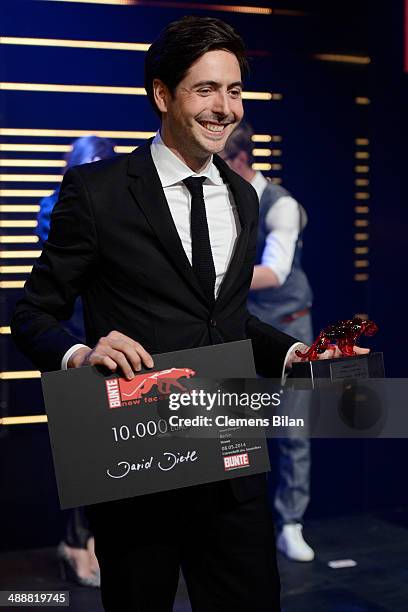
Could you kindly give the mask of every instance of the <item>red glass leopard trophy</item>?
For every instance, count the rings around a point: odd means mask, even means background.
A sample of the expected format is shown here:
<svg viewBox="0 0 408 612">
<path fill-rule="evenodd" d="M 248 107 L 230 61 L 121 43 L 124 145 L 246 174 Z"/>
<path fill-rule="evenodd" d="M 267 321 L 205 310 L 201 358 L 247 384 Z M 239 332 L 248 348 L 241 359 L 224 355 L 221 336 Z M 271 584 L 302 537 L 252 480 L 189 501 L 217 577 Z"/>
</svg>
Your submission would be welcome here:
<svg viewBox="0 0 408 612">
<path fill-rule="evenodd" d="M 372 336 L 378 331 L 378 326 L 371 320 L 356 316 L 351 319 L 340 321 L 323 329 L 319 335 L 307 351 L 303 353 L 296 349 L 296 354 L 303 361 L 314 361 L 319 359 L 319 355 L 336 343 L 343 356 L 354 356 L 354 346 L 361 335 Z"/>
</svg>

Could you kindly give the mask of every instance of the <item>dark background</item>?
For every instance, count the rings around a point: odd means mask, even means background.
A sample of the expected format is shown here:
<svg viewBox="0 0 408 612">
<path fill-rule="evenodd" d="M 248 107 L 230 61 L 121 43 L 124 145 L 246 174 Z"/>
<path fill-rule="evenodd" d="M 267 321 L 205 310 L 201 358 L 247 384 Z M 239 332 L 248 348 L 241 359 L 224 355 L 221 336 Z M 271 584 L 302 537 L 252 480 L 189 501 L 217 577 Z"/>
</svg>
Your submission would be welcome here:
<svg viewBox="0 0 408 612">
<path fill-rule="evenodd" d="M 408 219 L 405 167 L 407 76 L 403 71 L 403 1 L 399 0 L 383 4 L 381 12 L 368 2 L 250 1 L 244 5 L 270 7 L 278 11 L 270 16 L 227 11 L 233 3 L 222 2 L 218 11 L 208 10 L 205 3 L 172 2 L 141 2 L 138 6 L 81 4 L 47 1 L 1 3 L 2 34 L 9 36 L 107 41 L 150 42 L 165 24 L 186 14 L 209 15 L 226 20 L 243 35 L 250 53 L 252 72 L 245 90 L 281 93 L 282 100 L 245 102 L 246 114 L 256 133 L 280 135 L 283 142 L 256 145 L 282 150 L 281 157 L 256 160 L 282 164 L 282 170 L 265 173 L 280 180 L 304 204 L 310 218 L 305 237 L 304 263 L 315 293 L 313 316 L 316 331 L 331 322 L 365 312 L 379 324 L 380 332 L 370 343 L 373 348 L 384 351 L 387 376 L 406 376 L 406 334 L 405 247 Z M 324 516 L 366 511 L 375 512 L 401 509 L 408 505 L 408 495 L 404 477 L 407 454 L 406 440 L 320 441 L 313 442 L 312 500 L 307 516 Z M 46 425 L 32 424 L 0 428 L 0 484 L 3 522 L 11 528 L 2 532 L 1 547 L 10 549 L 58 542 L 60 518 Z M 155 131 L 159 124 L 145 96 L 3 91 L 0 103 L 2 126 L 12 128 Z M 10 45 L 2 45 L 1 82 L 143 86 L 143 52 Z M 0 415 L 44 414 L 39 379 L 2 381 Z M 8 334 L 0 334 L 2 371 L 31 370 L 33 366 L 16 351 Z M 22 289 L 1 289 L 0 327 L 9 325 L 10 312 Z M 1 143 L 69 143 L 73 138 L 12 136 L 1 133 Z M 2 174 L 60 174 L 60 168 L 2 168 Z M 321 60 L 317 54 L 340 54 L 372 59 L 369 64 Z M 3 189 L 53 189 L 55 184 L 6 182 Z M 60 154 L 14 153 L 0 151 L 0 158 L 59 158 Z M 1 204 L 36 204 L 39 198 L 1 196 Z M 1 212 L 1 219 L 35 219 L 35 214 Z M 36 245 L 1 245 L 3 250 L 36 249 Z M 1 228 L 1 234 L 28 234 L 34 230 Z M 33 260 L 2 260 L 2 265 L 28 265 Z M 1 274 L 1 281 L 26 278 L 25 274 Z M 370 233 L 368 243 L 354 240 L 357 231 Z M 369 245 L 369 253 L 360 257 L 353 251 L 356 247 Z M 369 187 L 356 187 L 355 179 L 369 178 Z M 120 139 L 118 145 L 139 144 L 143 141 Z M 369 173 L 356 173 L 356 165 L 368 165 Z M 368 200 L 356 201 L 356 192 L 368 193 Z M 355 261 L 368 260 L 368 268 L 356 268 Z M 355 206 L 369 206 L 369 212 L 356 213 Z M 358 220 L 369 221 L 364 229 L 354 227 Z M 356 159 L 357 152 L 369 153 L 369 159 Z M 356 144 L 357 138 L 369 139 L 369 145 Z M 369 104 L 356 104 L 356 98 L 368 98 Z M 367 280 L 356 280 L 355 274 L 368 274 Z"/>
</svg>

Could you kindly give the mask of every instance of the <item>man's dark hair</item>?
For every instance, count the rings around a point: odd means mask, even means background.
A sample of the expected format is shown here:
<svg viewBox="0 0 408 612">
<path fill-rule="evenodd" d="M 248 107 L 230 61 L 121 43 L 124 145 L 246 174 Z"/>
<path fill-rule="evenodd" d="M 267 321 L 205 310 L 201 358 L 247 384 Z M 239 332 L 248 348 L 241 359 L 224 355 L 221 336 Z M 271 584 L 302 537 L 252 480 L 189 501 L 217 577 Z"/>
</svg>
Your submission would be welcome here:
<svg viewBox="0 0 408 612">
<path fill-rule="evenodd" d="M 237 128 L 232 133 L 226 142 L 224 150 L 225 157 L 232 160 L 242 151 L 246 152 L 248 156 L 248 163 L 250 166 L 253 162 L 253 156 L 252 152 L 253 148 L 253 144 L 252 137 L 254 133 L 252 128 L 247 122 L 241 122 Z"/>
<path fill-rule="evenodd" d="M 235 54 L 241 70 L 242 81 L 249 74 L 249 67 L 245 52 L 245 47 L 242 39 L 230 25 L 218 19 L 205 17 L 186 16 L 180 20 L 171 23 L 162 31 L 157 39 L 150 47 L 146 55 L 145 66 L 145 89 L 156 113 L 162 116 L 154 101 L 153 88 L 153 79 L 160 79 L 169 89 L 172 95 L 180 82 L 185 76 L 192 64 L 208 51 L 215 50 L 225 50 Z"/>
</svg>

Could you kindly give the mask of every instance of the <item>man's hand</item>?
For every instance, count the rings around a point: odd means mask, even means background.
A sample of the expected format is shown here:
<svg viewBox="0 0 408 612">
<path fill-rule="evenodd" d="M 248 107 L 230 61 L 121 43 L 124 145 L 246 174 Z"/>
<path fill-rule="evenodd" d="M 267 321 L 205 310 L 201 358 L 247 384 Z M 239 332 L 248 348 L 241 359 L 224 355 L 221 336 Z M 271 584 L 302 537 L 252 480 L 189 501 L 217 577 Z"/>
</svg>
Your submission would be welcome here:
<svg viewBox="0 0 408 612">
<path fill-rule="evenodd" d="M 297 356 L 295 352 L 296 350 L 300 350 L 304 354 L 310 347 L 304 344 L 302 345 L 297 344 L 293 348 L 289 354 L 286 361 L 285 365 L 286 369 L 290 369 L 293 363 L 300 362 L 302 361 L 302 358 Z M 328 349 L 322 353 L 318 355 L 318 360 L 330 359 L 335 358 L 344 357 L 343 353 L 340 350 L 337 345 L 333 344 L 334 345 L 330 345 Z M 371 349 L 355 346 L 353 347 L 355 355 L 361 355 L 368 354 Z"/>
<path fill-rule="evenodd" d="M 68 361 L 67 368 L 75 368 L 90 365 L 101 365 L 106 367 L 114 373 L 119 365 L 125 377 L 130 380 L 134 377 L 134 373 L 141 370 L 142 364 L 150 369 L 155 365 L 150 354 L 144 349 L 142 345 L 125 335 L 116 331 L 111 331 L 107 336 L 100 338 L 93 350 L 89 347 L 82 347 L 73 353 Z"/>
<path fill-rule="evenodd" d="M 343 353 L 339 349 L 337 345 L 333 344 L 334 345 L 330 345 L 328 349 L 319 355 L 318 359 L 320 360 L 344 357 Z M 368 354 L 371 349 L 359 347 L 354 344 L 353 349 L 355 355 L 361 355 Z"/>
</svg>

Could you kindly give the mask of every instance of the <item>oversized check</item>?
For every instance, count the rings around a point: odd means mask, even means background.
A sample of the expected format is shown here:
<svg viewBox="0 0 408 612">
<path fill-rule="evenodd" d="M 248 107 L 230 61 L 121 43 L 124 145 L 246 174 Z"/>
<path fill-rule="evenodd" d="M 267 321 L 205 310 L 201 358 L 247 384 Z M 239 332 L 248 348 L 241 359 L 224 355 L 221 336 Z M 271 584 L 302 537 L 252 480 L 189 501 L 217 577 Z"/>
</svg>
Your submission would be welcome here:
<svg viewBox="0 0 408 612">
<path fill-rule="evenodd" d="M 240 407 L 235 403 L 222 407 L 216 403 L 220 380 L 252 378 L 256 376 L 251 341 L 236 342 L 154 355 L 155 367 L 151 370 L 143 370 L 130 381 L 95 367 L 86 367 L 42 374 L 42 383 L 61 507 L 66 508 L 124 498 L 269 471 L 269 462 L 265 436 L 258 427 L 255 437 L 251 428 L 239 425 Z M 205 389 L 206 397 L 214 398 L 213 405 L 203 407 L 200 403 L 178 402 L 172 407 L 172 398 L 195 399 Z"/>
</svg>

